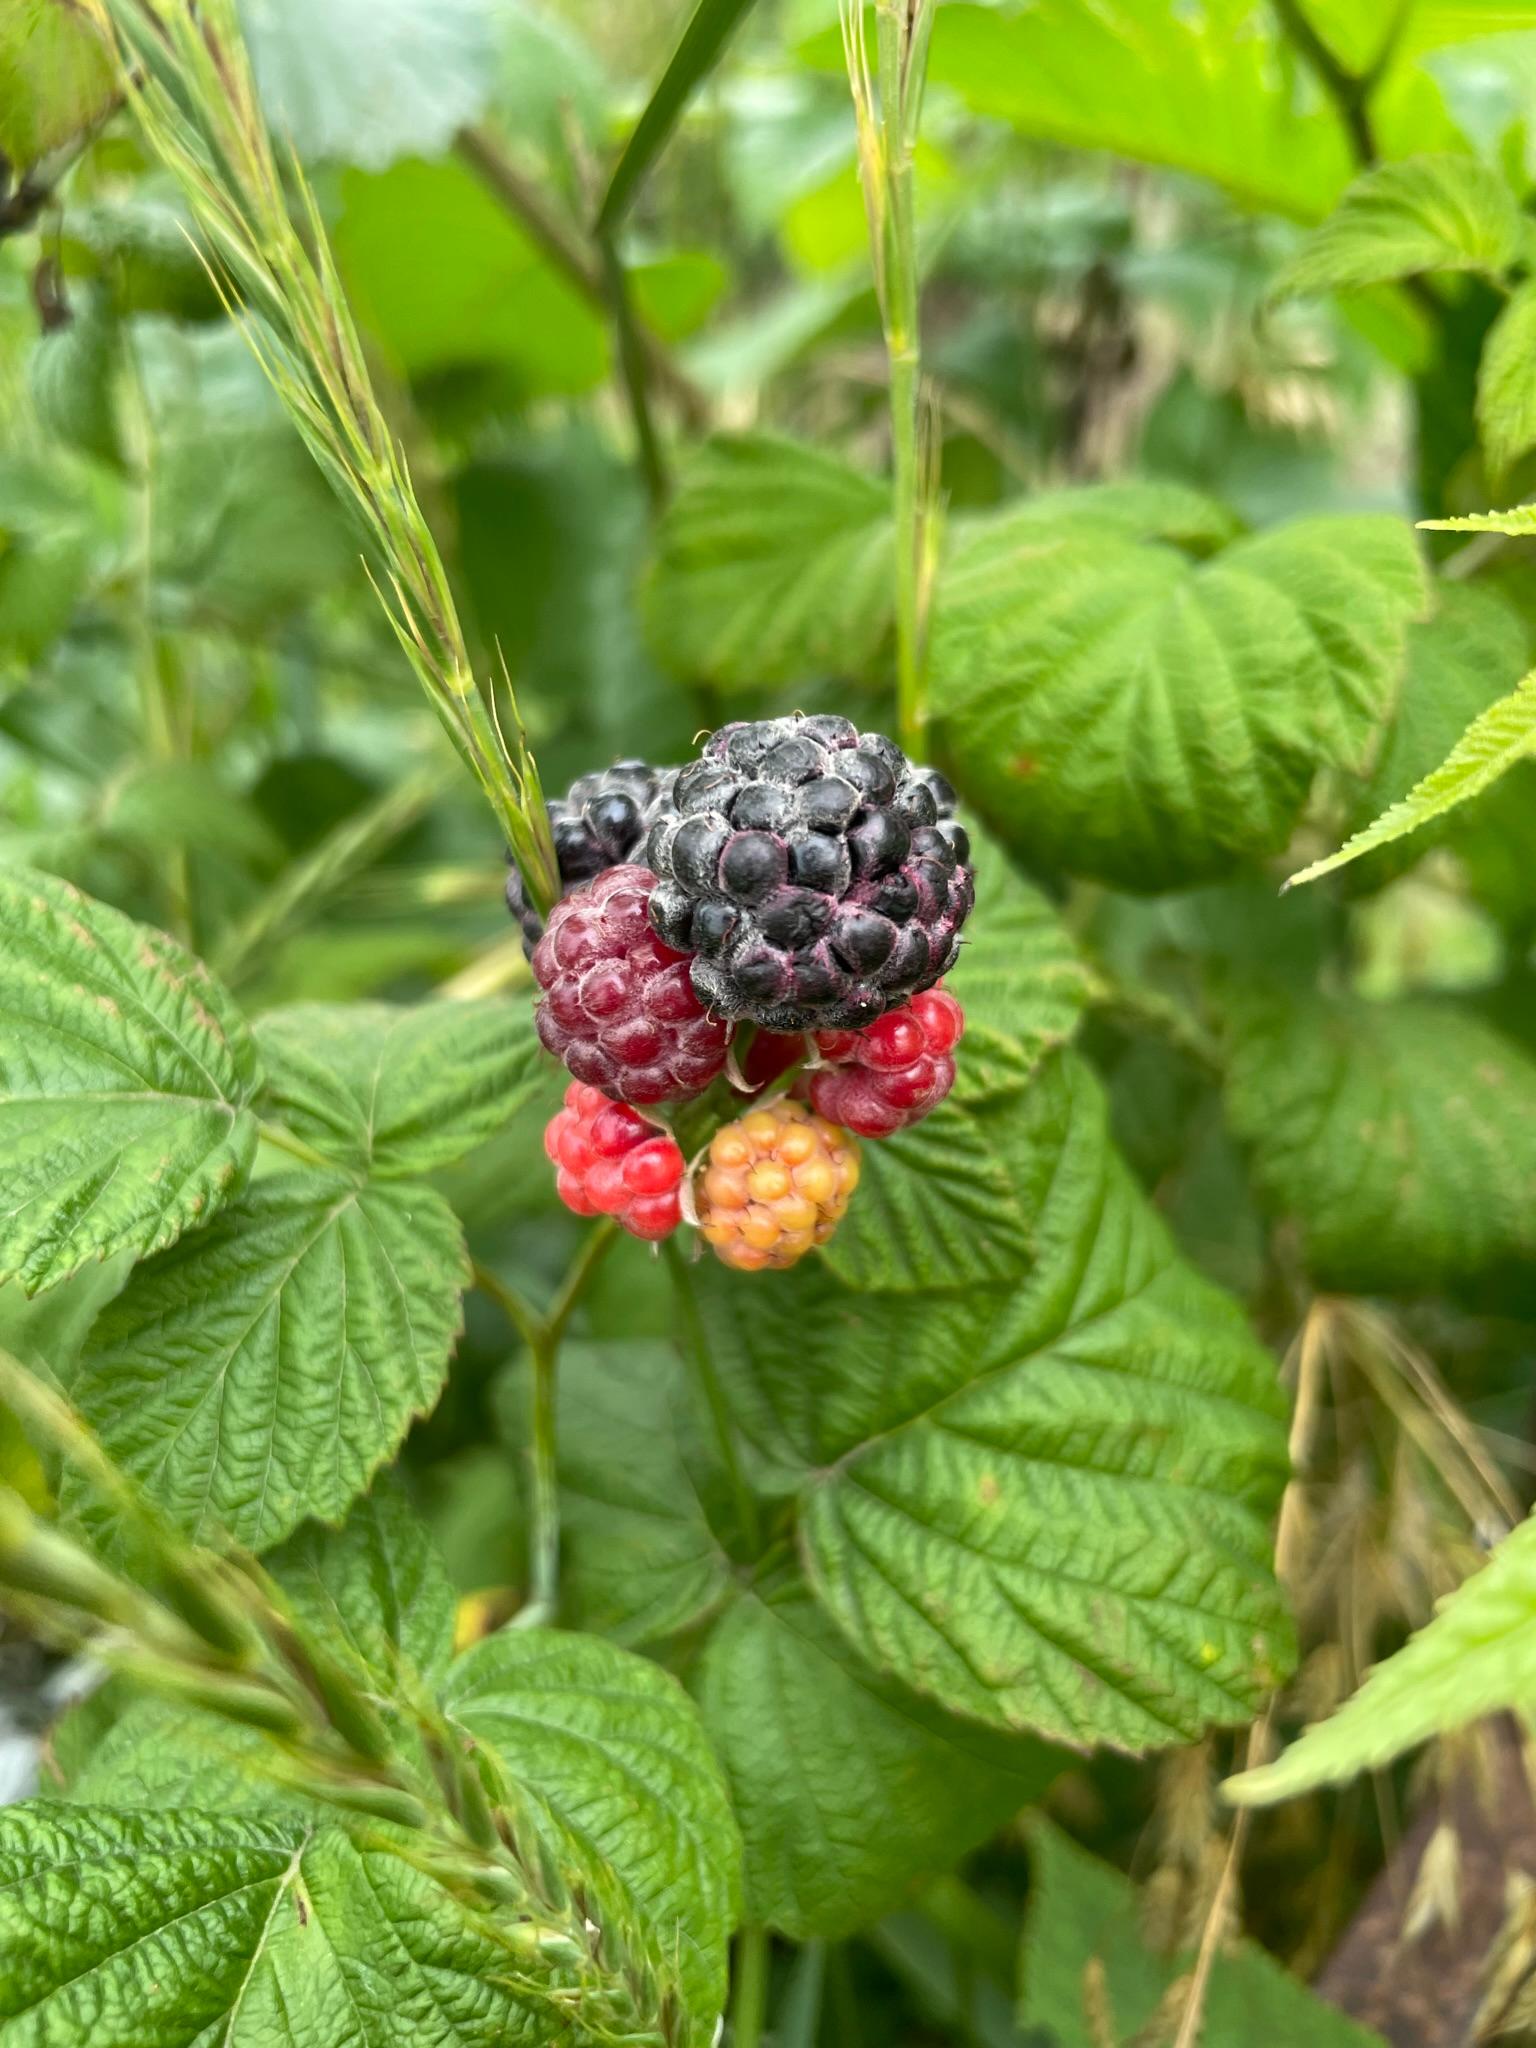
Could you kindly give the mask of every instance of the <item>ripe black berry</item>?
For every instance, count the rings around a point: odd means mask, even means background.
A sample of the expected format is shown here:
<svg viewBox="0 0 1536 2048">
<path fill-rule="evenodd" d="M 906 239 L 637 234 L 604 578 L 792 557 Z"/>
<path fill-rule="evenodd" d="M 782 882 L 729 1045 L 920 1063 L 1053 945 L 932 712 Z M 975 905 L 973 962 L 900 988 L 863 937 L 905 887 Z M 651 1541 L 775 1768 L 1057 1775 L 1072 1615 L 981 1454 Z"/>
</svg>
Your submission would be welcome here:
<svg viewBox="0 0 1536 2048">
<path fill-rule="evenodd" d="M 912 766 L 893 741 L 831 713 L 731 724 L 710 738 L 700 759 L 679 771 L 668 802 L 657 806 L 644 854 L 659 879 L 650 904 L 653 924 L 667 944 L 693 956 L 692 984 L 714 1015 L 783 1031 L 858 1028 L 934 984 L 952 964 L 975 895 L 967 836 L 953 818 L 954 792 L 937 772 Z"/>
<path fill-rule="evenodd" d="M 626 759 L 607 769 L 581 776 L 564 795 L 546 802 L 564 896 L 609 868 L 628 861 L 638 848 L 655 816 L 670 802 L 676 769 L 653 767 L 639 759 Z M 531 954 L 543 932 L 544 922 L 527 899 L 516 865 L 510 868 L 506 888 L 507 907 L 523 932 L 525 953 Z"/>
</svg>

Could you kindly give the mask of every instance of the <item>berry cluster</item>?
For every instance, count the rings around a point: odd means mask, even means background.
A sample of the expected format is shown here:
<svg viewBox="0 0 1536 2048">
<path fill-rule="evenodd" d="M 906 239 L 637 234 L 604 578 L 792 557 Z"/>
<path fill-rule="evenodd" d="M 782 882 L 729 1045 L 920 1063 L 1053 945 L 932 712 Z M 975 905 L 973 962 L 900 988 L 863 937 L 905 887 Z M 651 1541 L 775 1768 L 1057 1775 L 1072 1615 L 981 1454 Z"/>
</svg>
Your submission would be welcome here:
<svg viewBox="0 0 1536 2048">
<path fill-rule="evenodd" d="M 564 1106 L 546 1127 L 545 1151 L 556 1168 L 557 1189 L 564 1204 L 579 1216 L 612 1215 L 630 1235 L 658 1241 L 676 1229 L 681 1219 L 680 1192 L 685 1170 L 682 1153 L 670 1135 L 658 1131 L 626 1104 L 613 1102 L 598 1089 L 574 1080 L 565 1091 Z"/>
<path fill-rule="evenodd" d="M 683 770 L 654 770 L 635 760 L 581 779 L 549 807 L 564 894 L 543 925 L 514 877 L 507 898 L 531 948 L 540 1039 L 575 1078 L 545 1136 L 562 1200 L 579 1214 L 610 1214 L 637 1237 L 664 1238 L 686 1215 L 725 1263 L 747 1270 L 787 1266 L 824 1241 L 843 1214 L 858 1179 L 857 1137 L 883 1138 L 928 1114 L 952 1088 L 964 1014 L 937 982 L 954 961 L 974 896 L 969 844 L 944 778 L 911 764 L 895 743 L 835 715 L 796 716 L 725 726 Z M 805 1061 L 805 1071 L 715 1134 L 691 1198 L 679 1146 L 629 1106 L 684 1102 L 701 1096 L 728 1066 L 731 1034 L 749 1024 L 748 1086 L 760 1088 Z"/>
</svg>

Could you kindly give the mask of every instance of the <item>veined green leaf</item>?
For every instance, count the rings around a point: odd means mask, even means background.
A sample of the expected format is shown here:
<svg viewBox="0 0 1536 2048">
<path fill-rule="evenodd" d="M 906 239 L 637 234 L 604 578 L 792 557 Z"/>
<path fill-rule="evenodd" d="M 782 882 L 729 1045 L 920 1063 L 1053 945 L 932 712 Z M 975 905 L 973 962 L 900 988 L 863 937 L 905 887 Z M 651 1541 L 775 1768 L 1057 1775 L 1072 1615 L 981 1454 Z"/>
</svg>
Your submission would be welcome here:
<svg viewBox="0 0 1536 2048">
<path fill-rule="evenodd" d="M 865 1666 L 797 1580 L 741 1595 L 711 1632 L 693 1681 L 707 1728 L 724 1764 L 745 1844 L 748 1917 L 800 1939 L 843 1937 L 893 1909 L 914 1878 L 946 1868 L 1040 1794 L 1064 1761 L 1060 1753 L 1027 1738 L 1004 1736 L 949 1715 Z"/>
<path fill-rule="evenodd" d="M 467 2048 L 546 2048 L 567 2037 L 577 1980 L 458 1901 L 391 1848 L 359 1846 L 344 1831 L 296 1816 L 240 1816 L 216 1811 L 77 1808 L 41 1801 L 0 1812 L 0 2020 L 17 2047 L 62 2048 L 94 2035 L 119 2048 L 282 2048 L 299 2041 L 356 2043 L 356 2048 L 423 2048 L 450 2040 Z"/>
<path fill-rule="evenodd" d="M 412 1419 L 436 1403 L 458 1328 L 466 1264 L 460 1228 L 439 1194 L 415 1184 L 359 1185 L 345 1178 L 298 1172 L 265 1179 L 224 1212 L 212 1228 L 141 1267 L 98 1323 L 71 1383 L 72 1394 L 112 1457 L 193 1538 L 223 1533 L 258 1552 L 278 1543 L 310 1515 L 338 1520 L 398 1446 Z M 66 1498 L 80 1498 L 81 1482 L 69 1482 Z"/>
<path fill-rule="evenodd" d="M 303 1004 L 265 1014 L 255 1029 L 269 1080 L 264 1100 L 270 1115 L 339 1165 L 386 1180 L 421 1174 L 452 1163 L 497 1131 L 536 1091 L 544 1072 L 528 1004 L 493 1000 L 473 1003 L 439 1002 L 403 1007 L 381 1004 Z"/>
<path fill-rule="evenodd" d="M 802 682 L 819 674 L 860 674 L 874 662 L 891 626 L 894 539 L 888 491 L 878 480 L 813 447 L 766 435 L 712 439 L 685 466 L 658 535 L 656 556 L 644 592 L 648 635 L 661 661 L 685 674 L 744 689 Z"/>
<path fill-rule="evenodd" d="M 954 546 L 963 552 L 972 526 L 980 533 L 1010 532 L 1026 537 L 1042 528 L 1055 535 L 1079 527 L 1091 538 L 1110 536 L 1125 540 L 1162 540 L 1200 554 L 1237 539 L 1241 527 L 1232 512 L 1207 494 L 1168 479 L 1127 477 L 1099 483 L 1040 490 L 998 512 L 956 518 L 953 528 Z"/>
<path fill-rule="evenodd" d="M 127 1250 L 142 1254 L 170 1245 L 184 1230 L 208 1220 L 243 1184 L 254 1156 L 257 1124 L 248 1107 L 259 1077 L 255 1047 L 231 999 L 198 962 L 169 939 L 88 898 L 65 882 L 24 868 L 0 868 L 0 923 L 6 938 L 0 973 L 0 1155 L 5 1163 L 0 1209 L 0 1278 L 18 1276 L 29 1291 L 52 1285 L 87 1261 Z"/>
<path fill-rule="evenodd" d="M 1408 625 L 1426 606 L 1424 574 L 1410 531 L 1390 518 L 1346 517 L 1308 520 L 1236 543 L 1197 569 L 1169 548 L 1069 533 L 1059 539 L 1006 518 L 989 530 L 976 523 L 940 581 L 930 658 L 936 742 L 968 798 L 999 835 L 1027 858 L 1145 891 L 1228 874 L 1234 861 L 1276 853 L 1286 842 L 1321 764 L 1358 765 L 1400 678 Z"/>
<path fill-rule="evenodd" d="M 1339 851 L 1291 876 L 1289 886 L 1312 881 L 1379 847 L 1395 842 L 1488 789 L 1516 764 L 1536 754 L 1536 675 L 1535 671 L 1475 719 L 1443 762 L 1364 830 L 1354 835 Z"/>
<path fill-rule="evenodd" d="M 1023 1191 L 1016 1184 L 1016 1164 L 999 1138 L 999 1127 L 1006 1128 L 1008 1100 L 1027 1088 L 1032 1065 L 1012 1041 L 981 1027 L 967 1031 L 951 1096 L 918 1125 L 863 1148 L 858 1196 L 822 1254 L 829 1268 L 852 1288 L 896 1291 L 944 1286 L 960 1289 L 1019 1277 L 1029 1264 L 1033 1239 Z"/>
<path fill-rule="evenodd" d="M 1515 196 L 1496 171 L 1469 155 L 1434 155 L 1381 165 L 1364 173 L 1348 188 L 1334 213 L 1318 227 L 1277 276 L 1272 290 L 1276 297 L 1361 287 L 1430 271 L 1477 270 L 1499 278 L 1518 254 L 1523 220 Z"/>
<path fill-rule="evenodd" d="M 968 924 L 961 954 L 945 985 L 965 1007 L 968 1027 L 981 1025 L 1015 1040 L 1031 1064 L 1072 1038 L 1088 1001 L 1092 985 L 1088 967 L 1047 896 L 1020 875 L 1000 845 L 978 829 L 971 832 L 980 911 Z"/>
<path fill-rule="evenodd" d="M 765 1278 L 748 1299 L 722 1282 L 700 1281 L 708 1322 L 741 1428 L 776 1491 L 799 1466 L 802 1543 L 814 1592 L 867 1660 L 955 1712 L 1001 1727 L 1135 1750 L 1187 1738 L 1207 1724 L 1245 1719 L 1288 1663 L 1290 1630 L 1270 1571 L 1267 1521 L 1286 1471 L 1280 1399 L 1272 1363 L 1248 1335 L 1236 1306 L 1187 1269 L 1106 1143 L 1102 1101 L 1082 1068 L 1058 1055 L 1025 1093 L 1011 1148 L 1020 1184 L 1031 1188 L 1036 1262 L 1021 1282 L 957 1295 L 851 1292 L 823 1266 Z"/>
<path fill-rule="evenodd" d="M 1227 1781 L 1225 1795 L 1238 1804 L 1269 1804 L 1379 1768 L 1430 1737 L 1456 1730 L 1475 1718 L 1508 1709 L 1525 1712 L 1536 1695 L 1536 1520 L 1528 1520 L 1501 1541 L 1481 1570 L 1441 1602 L 1433 1618 L 1397 1652 L 1370 1671 L 1360 1689 L 1329 1718 L 1312 1726 L 1277 1760 Z"/>
<path fill-rule="evenodd" d="M 1528 281 L 1517 288 L 1488 331 L 1479 367 L 1477 391 L 1478 429 L 1493 473 L 1499 476 L 1536 445 L 1536 286 Z"/>
<path fill-rule="evenodd" d="M 1359 1292 L 1426 1292 L 1440 1285 L 1509 1278 L 1536 1253 L 1536 1061 L 1474 1013 L 1450 1003 L 1272 998 L 1232 999 L 1226 1107 L 1233 1134 L 1250 1147 L 1256 1184 L 1275 1210 L 1297 1220 L 1308 1270 L 1319 1284 Z"/>
<path fill-rule="evenodd" d="M 445 1680 L 443 1701 L 452 1718 L 495 1754 L 521 1811 L 535 1819 L 566 1866 L 585 1872 L 597 1920 L 640 1924 L 656 1957 L 669 1959 L 688 2008 L 707 2034 L 724 2002 L 727 1946 L 740 1901 L 740 1844 L 721 1774 L 693 1705 L 676 1681 L 658 1667 L 595 1637 L 534 1629 L 500 1631 L 461 1656 Z"/>
<path fill-rule="evenodd" d="M 448 1575 L 425 1527 L 396 1477 L 383 1472 L 364 1498 L 355 1503 L 340 1530 L 309 1521 L 265 1560 L 266 1568 L 280 1581 L 301 1620 L 335 1652 L 349 1652 L 364 1671 L 389 1682 L 401 1662 L 433 1681 L 445 1670 L 453 1650 L 455 1601 Z"/>
<path fill-rule="evenodd" d="M 1108 2012 L 1117 2039 L 1129 2041 L 1150 2027 L 1176 1979 L 1188 1976 L 1193 1959 L 1189 1953 L 1161 1954 L 1147 1943 L 1139 1891 L 1118 1870 L 1094 1857 L 1040 1816 L 1030 1823 L 1031 1893 L 1021 1958 L 1020 2025 L 1045 2031 L 1056 2048 L 1099 2048 L 1105 2036 L 1091 2015 Z M 1384 2048 L 1380 2037 L 1326 2004 L 1255 1942 L 1245 1941 L 1218 1951 L 1206 1988 L 1200 2039 L 1206 2048 L 1256 2048 L 1260 2042 L 1323 2048 Z"/>
</svg>

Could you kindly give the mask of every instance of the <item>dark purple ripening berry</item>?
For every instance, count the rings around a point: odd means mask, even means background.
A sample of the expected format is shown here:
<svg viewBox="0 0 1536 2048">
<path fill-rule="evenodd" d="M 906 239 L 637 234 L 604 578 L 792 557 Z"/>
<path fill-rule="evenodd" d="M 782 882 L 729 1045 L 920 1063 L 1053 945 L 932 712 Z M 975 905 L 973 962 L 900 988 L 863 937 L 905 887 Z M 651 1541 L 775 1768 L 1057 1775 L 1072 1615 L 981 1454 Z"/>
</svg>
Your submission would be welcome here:
<svg viewBox="0 0 1536 2048">
<path fill-rule="evenodd" d="M 832 713 L 729 724 L 711 737 L 698 760 L 678 772 L 670 801 L 656 808 L 643 856 L 660 879 L 650 901 L 653 926 L 668 945 L 692 954 L 692 985 L 713 1014 L 730 1022 L 746 1019 L 775 1032 L 861 1028 L 935 983 L 953 964 L 975 896 L 968 839 L 953 817 L 955 792 L 935 770 L 913 767 L 895 742 Z"/>
<path fill-rule="evenodd" d="M 626 759 L 607 769 L 581 776 L 563 796 L 546 802 L 564 896 L 608 869 L 630 860 L 659 811 L 670 806 L 677 769 L 655 768 L 638 759 Z M 511 866 L 505 890 L 508 909 L 522 930 L 525 953 L 531 956 L 545 925 L 526 897 L 519 871 Z"/>
</svg>

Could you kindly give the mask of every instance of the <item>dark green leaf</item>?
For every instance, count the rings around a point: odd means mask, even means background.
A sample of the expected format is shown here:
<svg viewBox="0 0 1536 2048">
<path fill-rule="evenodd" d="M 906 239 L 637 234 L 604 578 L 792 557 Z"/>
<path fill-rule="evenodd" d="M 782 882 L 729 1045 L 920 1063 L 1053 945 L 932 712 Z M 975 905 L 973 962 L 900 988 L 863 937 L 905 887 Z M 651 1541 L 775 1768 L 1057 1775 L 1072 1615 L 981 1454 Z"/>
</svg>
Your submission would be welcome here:
<svg viewBox="0 0 1536 2048">
<path fill-rule="evenodd" d="M 1101 2048 L 1106 2023 L 1117 2040 L 1129 2040 L 1151 2024 L 1176 1978 L 1187 1978 L 1193 1959 L 1189 1954 L 1159 1955 L 1145 1938 L 1141 1900 L 1134 1886 L 1110 1865 L 1101 1862 L 1041 1818 L 1030 1829 L 1031 1901 L 1022 1953 L 1021 2025 L 1046 2029 L 1053 2048 Z M 1308 2048 L 1382 2048 L 1380 2037 L 1322 2002 L 1256 1943 L 1218 1951 L 1206 1988 L 1201 2040 L 1207 2048 L 1256 2048 L 1257 2043 L 1306 2043 Z"/>
<path fill-rule="evenodd" d="M 1472 1012 L 1449 1003 L 1267 998 L 1233 999 L 1226 1104 L 1233 1132 L 1251 1148 L 1255 1181 L 1274 1211 L 1297 1218 L 1308 1269 L 1319 1285 L 1355 1292 L 1424 1292 L 1441 1285 L 1507 1279 L 1536 1253 L 1536 1062 Z"/>
<path fill-rule="evenodd" d="M 797 1581 L 776 1590 L 745 1593 L 711 1632 L 693 1681 L 706 1724 L 725 1766 L 745 1845 L 748 1916 L 799 1939 L 844 1937 L 892 1908 L 915 1878 L 947 1867 L 1039 1795 L 1061 1766 L 1060 1754 L 1028 1739 L 1004 1736 L 950 1716 L 866 1667 Z"/>
<path fill-rule="evenodd" d="M 1500 277 L 1514 259 L 1520 242 L 1521 216 L 1514 194 L 1496 171 L 1469 155 L 1419 156 L 1368 170 L 1349 187 L 1334 213 L 1308 239 L 1276 277 L 1274 294 L 1304 294 L 1376 284 L 1428 271 L 1476 269 Z"/>
</svg>

